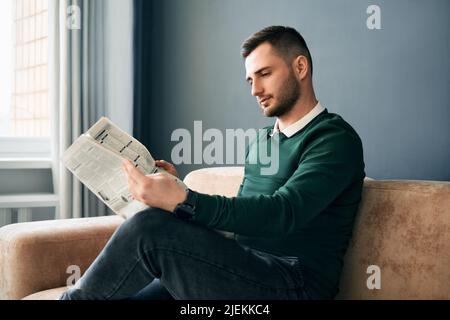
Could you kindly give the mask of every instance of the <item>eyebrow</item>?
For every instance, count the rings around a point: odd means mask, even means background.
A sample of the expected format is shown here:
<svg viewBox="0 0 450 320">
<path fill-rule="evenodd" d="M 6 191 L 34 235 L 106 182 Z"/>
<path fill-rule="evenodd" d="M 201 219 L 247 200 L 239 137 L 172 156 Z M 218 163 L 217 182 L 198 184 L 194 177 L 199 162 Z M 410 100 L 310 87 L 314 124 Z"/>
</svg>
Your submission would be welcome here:
<svg viewBox="0 0 450 320">
<path fill-rule="evenodd" d="M 266 70 L 267 69 L 271 68 L 270 66 L 266 66 L 266 67 L 261 68 L 255 72 L 253 73 L 256 75 L 260 74 Z M 246 79 L 247 83 L 248 82 L 252 79 L 251 78 L 249 75 Z"/>
</svg>

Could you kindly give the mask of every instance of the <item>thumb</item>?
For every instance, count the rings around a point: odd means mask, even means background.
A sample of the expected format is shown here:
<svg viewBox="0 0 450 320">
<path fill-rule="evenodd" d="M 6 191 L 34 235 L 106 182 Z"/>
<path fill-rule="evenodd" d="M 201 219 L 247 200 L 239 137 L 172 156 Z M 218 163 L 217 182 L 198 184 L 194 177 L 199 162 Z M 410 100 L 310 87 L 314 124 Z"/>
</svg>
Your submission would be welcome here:
<svg viewBox="0 0 450 320">
<path fill-rule="evenodd" d="M 161 167 L 166 168 L 170 166 L 170 164 L 164 160 L 156 160 L 155 163 L 155 165 Z"/>
</svg>

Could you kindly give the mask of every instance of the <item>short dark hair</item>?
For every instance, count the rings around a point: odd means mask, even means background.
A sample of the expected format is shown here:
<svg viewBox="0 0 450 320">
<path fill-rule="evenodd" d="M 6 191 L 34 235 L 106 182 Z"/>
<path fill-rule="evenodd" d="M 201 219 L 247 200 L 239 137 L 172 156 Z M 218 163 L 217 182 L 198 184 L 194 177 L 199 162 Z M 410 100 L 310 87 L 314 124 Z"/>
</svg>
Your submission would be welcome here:
<svg viewBox="0 0 450 320">
<path fill-rule="evenodd" d="M 299 55 L 302 55 L 306 57 L 310 66 L 312 76 L 313 69 L 312 60 L 310 52 L 304 39 L 300 33 L 293 28 L 284 26 L 269 26 L 255 33 L 245 40 L 242 45 L 241 55 L 245 58 L 262 43 L 267 42 L 273 46 L 287 62 L 291 59 Z"/>
</svg>

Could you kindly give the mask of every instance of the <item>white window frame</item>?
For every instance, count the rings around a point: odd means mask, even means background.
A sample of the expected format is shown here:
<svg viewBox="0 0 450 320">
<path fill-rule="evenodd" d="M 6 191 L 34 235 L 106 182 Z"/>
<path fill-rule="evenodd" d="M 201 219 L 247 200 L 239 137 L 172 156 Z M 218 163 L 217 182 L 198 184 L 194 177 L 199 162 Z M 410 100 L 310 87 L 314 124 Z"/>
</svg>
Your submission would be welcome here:
<svg viewBox="0 0 450 320">
<path fill-rule="evenodd" d="M 42 137 L 0 136 L 0 167 L 5 170 L 11 163 L 11 168 L 17 168 L 16 162 L 25 163 L 27 168 L 32 168 L 34 162 L 38 168 L 42 166 L 43 161 L 47 163 L 51 163 L 52 157 L 52 146 L 53 140 L 52 136 Z M 53 107 L 50 103 L 49 110 L 51 116 Z M 50 116 L 50 121 L 54 120 Z M 50 66 L 50 60 L 47 60 Z M 38 160 L 37 162 L 33 160 Z"/>
<path fill-rule="evenodd" d="M 49 137 L 0 137 L 0 158 L 4 159 L 17 158 L 44 158 L 51 159 L 51 151 L 52 139 Z"/>
</svg>

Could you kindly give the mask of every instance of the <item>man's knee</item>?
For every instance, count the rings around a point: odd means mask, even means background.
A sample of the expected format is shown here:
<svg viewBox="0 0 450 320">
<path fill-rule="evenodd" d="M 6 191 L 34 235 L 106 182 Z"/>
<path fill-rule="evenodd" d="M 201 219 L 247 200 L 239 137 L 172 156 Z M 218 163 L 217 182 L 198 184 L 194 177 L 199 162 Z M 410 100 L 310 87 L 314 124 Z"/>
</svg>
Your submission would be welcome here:
<svg viewBox="0 0 450 320">
<path fill-rule="evenodd" d="M 132 237 L 137 236 L 153 236 L 162 234 L 167 233 L 168 224 L 172 222 L 175 217 L 171 216 L 171 213 L 160 209 L 154 208 L 150 208 L 140 212 L 128 219 L 121 225 L 122 233 Z M 161 231 L 166 230 L 166 233 Z"/>
<path fill-rule="evenodd" d="M 154 246 L 159 244 L 189 247 L 208 240 L 213 240 L 217 237 L 224 238 L 223 235 L 213 230 L 195 223 L 185 222 L 173 216 L 170 212 L 159 209 L 152 208 L 138 213 L 124 222 L 118 232 L 118 236 L 121 237 L 121 242 L 146 244 L 148 246 Z"/>
</svg>

